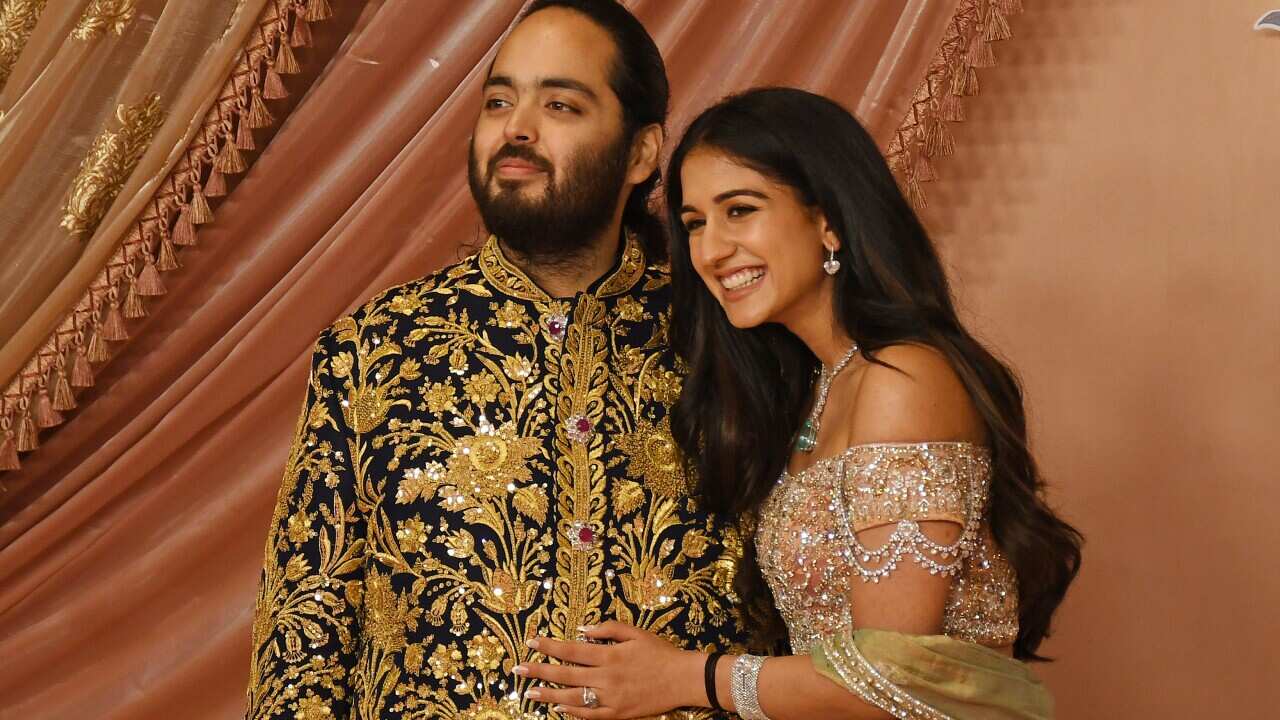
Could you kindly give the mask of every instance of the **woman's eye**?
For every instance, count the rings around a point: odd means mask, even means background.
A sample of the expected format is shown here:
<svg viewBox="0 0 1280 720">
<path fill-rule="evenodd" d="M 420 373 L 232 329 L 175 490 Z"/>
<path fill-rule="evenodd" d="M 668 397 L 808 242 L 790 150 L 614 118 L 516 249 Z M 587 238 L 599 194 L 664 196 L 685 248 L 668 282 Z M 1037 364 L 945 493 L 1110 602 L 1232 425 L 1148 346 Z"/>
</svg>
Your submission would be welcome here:
<svg viewBox="0 0 1280 720">
<path fill-rule="evenodd" d="M 705 221 L 701 219 L 692 219 L 685 222 L 685 226 L 686 232 L 690 233 L 702 227 L 705 223 Z"/>
<path fill-rule="evenodd" d="M 496 109 L 504 107 L 507 105 L 506 101 L 500 98 L 491 98 L 485 101 L 485 107 L 488 109 Z"/>
<path fill-rule="evenodd" d="M 751 206 L 741 205 L 734 205 L 728 209 L 727 213 L 730 218 L 742 217 L 756 211 L 758 209 Z"/>
</svg>

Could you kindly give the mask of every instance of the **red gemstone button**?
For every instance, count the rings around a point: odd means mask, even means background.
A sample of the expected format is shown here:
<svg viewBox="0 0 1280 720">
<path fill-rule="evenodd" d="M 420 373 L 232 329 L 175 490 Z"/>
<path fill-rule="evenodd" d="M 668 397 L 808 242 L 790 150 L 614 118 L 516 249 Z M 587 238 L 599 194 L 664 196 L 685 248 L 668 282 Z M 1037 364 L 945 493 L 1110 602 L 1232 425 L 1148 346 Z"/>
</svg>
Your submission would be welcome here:
<svg viewBox="0 0 1280 720">
<path fill-rule="evenodd" d="M 576 423 L 576 428 L 578 432 L 582 433 L 586 433 L 591 430 L 591 426 L 589 421 L 585 418 L 579 418 Z"/>
<path fill-rule="evenodd" d="M 578 538 L 581 543 L 590 544 L 594 542 L 595 538 L 594 531 L 588 527 L 582 527 L 578 533 Z"/>
</svg>

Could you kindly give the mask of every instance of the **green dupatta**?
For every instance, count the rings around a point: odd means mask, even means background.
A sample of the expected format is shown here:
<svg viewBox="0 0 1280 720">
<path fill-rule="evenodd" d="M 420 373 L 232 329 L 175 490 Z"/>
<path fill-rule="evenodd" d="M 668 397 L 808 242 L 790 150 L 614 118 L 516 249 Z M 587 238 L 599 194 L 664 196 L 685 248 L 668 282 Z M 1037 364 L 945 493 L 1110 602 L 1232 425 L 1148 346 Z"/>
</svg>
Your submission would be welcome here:
<svg viewBox="0 0 1280 720">
<path fill-rule="evenodd" d="M 1053 700 L 1047 689 L 1023 663 L 980 645 L 943 636 L 918 636 L 880 630 L 864 629 L 828 635 L 812 647 L 811 656 L 816 669 L 865 701 L 903 720 L 1052 720 Z"/>
</svg>

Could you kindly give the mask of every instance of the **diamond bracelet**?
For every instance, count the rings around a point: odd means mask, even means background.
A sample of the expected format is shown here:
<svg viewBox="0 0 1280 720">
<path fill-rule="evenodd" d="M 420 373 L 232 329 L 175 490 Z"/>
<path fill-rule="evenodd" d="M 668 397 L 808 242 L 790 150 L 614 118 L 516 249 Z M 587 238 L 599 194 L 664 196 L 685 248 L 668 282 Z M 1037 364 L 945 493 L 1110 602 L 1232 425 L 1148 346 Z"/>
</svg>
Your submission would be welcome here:
<svg viewBox="0 0 1280 720">
<path fill-rule="evenodd" d="M 763 711 L 758 701 L 758 675 L 765 661 L 764 657 L 752 655 L 742 655 L 736 658 L 731 669 L 730 690 L 737 714 L 744 720 L 770 720 Z"/>
</svg>

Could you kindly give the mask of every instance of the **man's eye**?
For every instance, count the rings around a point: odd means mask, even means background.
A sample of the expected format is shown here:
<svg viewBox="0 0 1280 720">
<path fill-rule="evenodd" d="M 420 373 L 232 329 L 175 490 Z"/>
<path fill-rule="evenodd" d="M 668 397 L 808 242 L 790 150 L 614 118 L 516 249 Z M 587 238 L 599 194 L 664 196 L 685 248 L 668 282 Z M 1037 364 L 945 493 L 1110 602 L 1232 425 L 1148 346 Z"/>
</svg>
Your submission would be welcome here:
<svg viewBox="0 0 1280 720">
<path fill-rule="evenodd" d="M 734 205 L 729 208 L 727 212 L 728 216 L 732 218 L 745 216 L 757 210 L 755 207 L 744 205 Z"/>
<path fill-rule="evenodd" d="M 547 107 L 557 112 L 563 112 L 578 113 L 577 109 L 565 103 L 557 101 L 553 101 L 548 103 Z"/>
<path fill-rule="evenodd" d="M 509 106 L 506 100 L 499 98 L 491 98 L 485 101 L 485 107 L 488 109 L 497 109 Z"/>
</svg>

